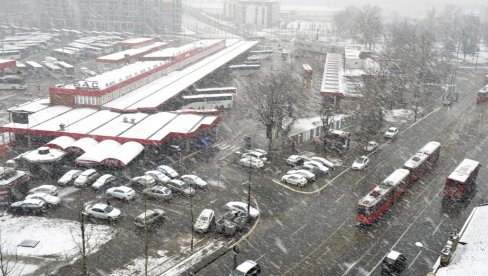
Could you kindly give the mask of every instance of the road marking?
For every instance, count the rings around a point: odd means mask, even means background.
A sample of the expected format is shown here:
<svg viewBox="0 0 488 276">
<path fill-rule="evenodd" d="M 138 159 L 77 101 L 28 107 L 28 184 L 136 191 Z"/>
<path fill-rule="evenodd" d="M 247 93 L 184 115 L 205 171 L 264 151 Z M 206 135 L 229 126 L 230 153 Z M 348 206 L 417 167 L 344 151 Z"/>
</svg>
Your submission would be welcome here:
<svg viewBox="0 0 488 276">
<path fill-rule="evenodd" d="M 297 230 L 290 235 L 291 236 L 292 236 L 297 233 L 301 230 L 308 225 L 308 223 L 302 226 Z"/>
<path fill-rule="evenodd" d="M 414 264 L 416 260 L 420 255 L 422 252 L 422 251 L 421 249 L 412 261 L 410 265 L 409 265 L 407 269 L 410 269 L 413 264 Z"/>
<path fill-rule="evenodd" d="M 227 148 L 231 146 L 232 145 L 226 145 L 222 147 L 218 147 L 222 150 L 225 150 Z"/>
<path fill-rule="evenodd" d="M 183 215 L 183 213 L 179 212 L 178 211 L 167 208 L 165 208 L 165 210 L 173 212 L 179 215 Z"/>
<path fill-rule="evenodd" d="M 259 260 L 267 254 L 268 253 L 266 253 L 262 255 L 258 258 L 255 260 L 258 261 Z"/>
<path fill-rule="evenodd" d="M 437 232 L 439 228 L 442 224 L 444 222 L 445 218 L 444 217 L 435 229 L 433 233 L 430 235 L 432 236 Z"/>
<path fill-rule="evenodd" d="M 291 271 L 297 266 L 299 265 L 307 259 L 313 254 L 322 246 L 332 238 L 342 227 L 346 222 L 345 220 L 332 234 L 317 247 L 309 254 L 305 257 L 299 262 L 292 267 L 283 274 L 284 275 L 288 274 Z"/>
<path fill-rule="evenodd" d="M 1 100 L 2 100 L 15 96 L 15 94 L 11 95 L 8 95 L 1 98 L 0 99 Z"/>
<path fill-rule="evenodd" d="M 232 150 L 231 152 L 219 159 L 219 161 L 220 161 L 226 158 L 230 155 L 234 153 Z"/>
<path fill-rule="evenodd" d="M 341 199 L 346 195 L 344 194 L 342 195 L 334 202 L 338 203 L 340 199 Z"/>
</svg>

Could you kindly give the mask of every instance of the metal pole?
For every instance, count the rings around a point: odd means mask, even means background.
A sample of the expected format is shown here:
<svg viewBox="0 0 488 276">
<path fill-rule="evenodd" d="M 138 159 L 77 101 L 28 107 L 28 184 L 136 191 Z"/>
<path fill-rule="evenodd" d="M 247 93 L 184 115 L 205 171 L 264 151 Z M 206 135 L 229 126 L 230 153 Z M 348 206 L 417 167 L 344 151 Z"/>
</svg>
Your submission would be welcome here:
<svg viewBox="0 0 488 276">
<path fill-rule="evenodd" d="M 193 236 L 194 228 L 194 224 L 193 205 L 193 195 L 190 195 L 190 205 L 191 223 L 191 250 L 193 253 L 194 245 L 194 234 Z M 193 188 L 190 188 L 192 192 L 193 192 Z"/>
<path fill-rule="evenodd" d="M 249 218 L 250 216 L 250 209 L 251 191 L 251 176 L 252 168 L 250 163 L 249 165 L 249 169 L 248 186 L 248 191 L 247 214 Z M 250 140 L 251 142 L 251 138 L 249 136 L 249 145 L 251 145 Z"/>
</svg>

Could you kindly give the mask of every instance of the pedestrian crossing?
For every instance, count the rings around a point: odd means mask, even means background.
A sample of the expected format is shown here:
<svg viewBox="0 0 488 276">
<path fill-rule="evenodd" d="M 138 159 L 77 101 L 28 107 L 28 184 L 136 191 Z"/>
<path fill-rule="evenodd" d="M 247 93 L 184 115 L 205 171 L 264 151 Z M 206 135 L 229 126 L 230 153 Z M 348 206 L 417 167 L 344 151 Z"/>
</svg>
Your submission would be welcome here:
<svg viewBox="0 0 488 276">
<path fill-rule="evenodd" d="M 220 142 L 213 145 L 211 146 L 220 150 L 224 150 L 233 152 L 238 150 L 242 147 L 234 145 L 232 145 L 228 144 L 224 142 Z"/>
</svg>

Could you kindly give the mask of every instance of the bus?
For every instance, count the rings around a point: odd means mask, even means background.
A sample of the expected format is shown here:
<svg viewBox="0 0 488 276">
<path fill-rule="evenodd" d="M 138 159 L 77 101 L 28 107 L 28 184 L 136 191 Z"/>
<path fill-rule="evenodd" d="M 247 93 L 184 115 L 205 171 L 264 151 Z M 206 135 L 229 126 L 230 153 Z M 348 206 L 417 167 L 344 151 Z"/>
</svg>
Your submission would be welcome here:
<svg viewBox="0 0 488 276">
<path fill-rule="evenodd" d="M 235 87 L 211 87 L 209 88 L 198 88 L 194 90 L 194 94 L 200 95 L 203 94 L 221 94 L 230 93 L 234 95 L 234 98 L 237 94 L 237 88 Z"/>
<path fill-rule="evenodd" d="M 61 73 L 62 71 L 62 69 L 58 66 L 52 63 L 46 62 L 44 61 L 43 63 L 47 70 L 53 73 Z"/>
<path fill-rule="evenodd" d="M 262 66 L 259 64 L 238 64 L 236 65 L 232 65 L 228 66 L 229 69 L 234 70 L 242 70 L 251 69 L 255 70 L 260 68 Z"/>
<path fill-rule="evenodd" d="M 374 187 L 374 189 L 359 201 L 356 217 L 357 223 L 361 225 L 369 225 L 378 219 L 378 217 L 386 211 L 390 205 L 407 190 L 410 183 L 408 177 L 410 173 L 407 169 L 397 169 L 392 173 L 378 185 Z"/>
<path fill-rule="evenodd" d="M 0 50 L 0 58 L 4 59 L 17 60 L 22 58 L 21 52 L 18 50 Z"/>
<path fill-rule="evenodd" d="M 488 85 L 486 85 L 478 91 L 477 100 L 477 104 L 479 104 L 488 101 Z"/>
<path fill-rule="evenodd" d="M 55 64 L 58 66 L 63 70 L 66 76 L 74 76 L 75 74 L 75 67 L 70 64 L 63 61 L 59 61 Z"/>
<path fill-rule="evenodd" d="M 212 94 L 190 95 L 186 95 L 182 96 L 183 106 L 179 109 L 218 109 L 231 108 L 233 104 L 233 93 L 223 93 L 221 94 Z"/>
<path fill-rule="evenodd" d="M 26 87 L 24 80 L 21 76 L 15 75 L 6 75 L 2 77 L 0 77 L 0 89 L 22 90 L 27 88 Z"/>
<path fill-rule="evenodd" d="M 38 76 L 42 74 L 44 71 L 44 67 L 40 64 L 34 61 L 27 61 L 25 62 L 28 68 L 28 71 L 30 75 Z"/>
<path fill-rule="evenodd" d="M 469 159 L 464 159 L 456 168 L 447 178 L 445 182 L 444 189 L 444 195 L 446 199 L 455 200 L 455 201 L 464 200 L 470 195 L 472 195 L 475 190 L 476 181 L 479 169 L 481 165 L 478 161 L 473 160 Z"/>
</svg>

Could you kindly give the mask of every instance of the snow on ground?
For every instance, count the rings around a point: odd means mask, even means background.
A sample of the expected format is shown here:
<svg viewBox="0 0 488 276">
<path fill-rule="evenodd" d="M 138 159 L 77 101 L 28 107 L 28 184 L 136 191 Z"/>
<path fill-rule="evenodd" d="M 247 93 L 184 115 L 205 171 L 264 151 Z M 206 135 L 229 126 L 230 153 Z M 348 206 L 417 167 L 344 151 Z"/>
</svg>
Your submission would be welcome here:
<svg viewBox="0 0 488 276">
<path fill-rule="evenodd" d="M 396 109 L 394 110 L 386 110 L 384 113 L 384 117 L 383 117 L 385 121 L 395 123 L 406 123 L 409 121 L 413 121 L 415 115 L 413 110 L 401 109 Z M 418 113 L 420 115 L 422 111 L 420 107 L 419 106 Z"/>
<path fill-rule="evenodd" d="M 30 216 L 16 217 L 8 215 L 0 217 L 0 230 L 2 245 L 10 252 L 20 257 L 40 257 L 66 261 L 72 261 L 80 257 L 80 252 L 79 247 L 81 243 L 81 237 L 79 224 L 73 221 L 58 219 Z M 110 226 L 102 225 L 86 224 L 86 231 L 88 238 L 88 252 L 92 253 L 98 250 L 99 246 L 109 241 L 115 233 Z M 25 239 L 40 241 L 34 248 L 17 246 Z"/>
<path fill-rule="evenodd" d="M 168 252 L 160 250 L 158 252 L 159 257 L 148 257 L 148 275 L 180 275 L 187 271 L 192 266 L 219 249 L 224 246 L 226 242 L 223 240 L 213 240 L 202 246 L 195 249 L 193 253 L 190 252 L 188 247 L 178 254 L 171 256 L 170 257 Z M 144 275 L 145 260 L 143 257 L 134 260 L 125 266 L 114 271 L 110 276 L 127 276 Z"/>
</svg>

